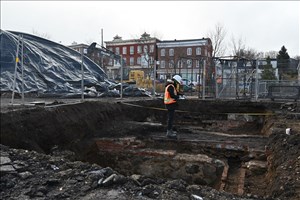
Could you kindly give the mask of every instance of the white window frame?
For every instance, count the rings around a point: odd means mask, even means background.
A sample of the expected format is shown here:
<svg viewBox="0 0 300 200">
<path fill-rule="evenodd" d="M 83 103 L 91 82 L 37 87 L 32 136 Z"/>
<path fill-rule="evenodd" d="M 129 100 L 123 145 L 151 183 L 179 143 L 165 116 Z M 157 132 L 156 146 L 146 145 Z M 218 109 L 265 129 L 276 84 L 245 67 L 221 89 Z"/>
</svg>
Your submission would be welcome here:
<svg viewBox="0 0 300 200">
<path fill-rule="evenodd" d="M 134 65 L 134 57 L 130 57 L 130 64 L 131 66 Z"/>
<path fill-rule="evenodd" d="M 159 64 L 160 68 L 165 68 L 165 62 L 166 61 L 162 60 L 160 62 L 160 66 Z"/>
<path fill-rule="evenodd" d="M 182 60 L 178 60 L 177 63 L 177 68 L 182 68 L 182 62 L 183 64 Z"/>
<path fill-rule="evenodd" d="M 193 59 L 188 59 L 187 62 L 187 68 L 192 68 L 192 63 L 193 65 L 192 60 Z"/>
<path fill-rule="evenodd" d="M 169 68 L 174 68 L 174 60 L 169 60 Z"/>
<path fill-rule="evenodd" d="M 144 53 L 148 53 L 148 46 L 146 45 L 143 46 L 143 51 Z"/>
<path fill-rule="evenodd" d="M 169 56 L 174 56 L 174 49 L 169 49 Z"/>
<path fill-rule="evenodd" d="M 137 47 L 137 53 L 142 53 L 142 47 L 143 46 L 139 45 Z"/>
<path fill-rule="evenodd" d="M 201 55 L 201 47 L 197 47 L 196 50 L 196 55 Z"/>
<path fill-rule="evenodd" d="M 199 68 L 200 66 L 200 61 L 198 60 L 196 60 L 196 66 L 194 67 Z"/>
<path fill-rule="evenodd" d="M 137 60 L 137 65 L 141 65 L 141 57 L 138 57 Z"/>
<path fill-rule="evenodd" d="M 150 53 L 153 53 L 154 51 L 154 44 L 150 45 Z"/>
<path fill-rule="evenodd" d="M 134 53 L 134 46 L 130 46 L 130 55 L 133 55 Z"/>
<path fill-rule="evenodd" d="M 192 48 L 187 48 L 187 55 L 192 55 Z"/>
<path fill-rule="evenodd" d="M 161 52 L 161 56 L 165 56 L 165 49 L 161 49 L 160 54 Z"/>
<path fill-rule="evenodd" d="M 122 48 L 122 54 L 127 54 L 127 47 L 126 46 Z"/>
<path fill-rule="evenodd" d="M 115 49 L 115 54 L 118 55 L 120 54 L 120 49 L 121 48 L 117 47 Z"/>
</svg>

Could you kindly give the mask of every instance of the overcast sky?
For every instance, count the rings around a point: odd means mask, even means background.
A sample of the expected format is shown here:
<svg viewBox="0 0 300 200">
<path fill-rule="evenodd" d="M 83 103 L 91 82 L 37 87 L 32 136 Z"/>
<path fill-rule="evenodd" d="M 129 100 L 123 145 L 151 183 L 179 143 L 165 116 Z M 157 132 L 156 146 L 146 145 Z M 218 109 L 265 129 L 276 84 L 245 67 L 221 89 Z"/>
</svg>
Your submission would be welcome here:
<svg viewBox="0 0 300 200">
<path fill-rule="evenodd" d="M 138 38 L 144 31 L 163 40 L 184 39 L 198 39 L 203 37 L 207 37 L 207 33 L 214 28 L 217 23 L 222 24 L 227 31 L 228 50 L 233 49 L 230 45 L 232 36 L 236 39 L 242 38 L 247 48 L 251 48 L 261 52 L 274 51 L 279 51 L 284 44 L 291 58 L 300 54 L 299 39 L 300 1 L 184 1 L 13 1 L 1 0 L 1 29 L 6 30 L 20 31 L 31 34 L 36 33 L 49 36 L 49 39 L 56 42 L 60 42 L 65 45 L 69 45 L 73 42 L 82 43 L 87 43 L 96 42 L 101 45 L 101 29 L 103 29 L 103 34 L 104 41 L 111 41 L 115 35 L 119 35 L 124 39 L 129 39 Z"/>
</svg>

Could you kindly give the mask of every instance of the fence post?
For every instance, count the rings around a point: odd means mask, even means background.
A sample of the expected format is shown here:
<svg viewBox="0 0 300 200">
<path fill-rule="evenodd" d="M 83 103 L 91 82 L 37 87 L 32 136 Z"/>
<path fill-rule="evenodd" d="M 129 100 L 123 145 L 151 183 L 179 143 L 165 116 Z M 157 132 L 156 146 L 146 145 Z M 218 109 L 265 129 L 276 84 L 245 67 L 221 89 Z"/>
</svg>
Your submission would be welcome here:
<svg viewBox="0 0 300 200">
<path fill-rule="evenodd" d="M 120 59 L 121 71 L 121 80 L 120 95 L 121 100 L 123 97 L 123 64 L 122 55 L 120 55 Z"/>
<path fill-rule="evenodd" d="M 83 57 L 84 51 L 84 49 L 82 49 L 81 54 L 81 100 L 83 103 L 84 99 L 84 74 L 83 63 L 84 55 Z"/>
<path fill-rule="evenodd" d="M 203 85 L 202 90 L 202 98 L 204 101 L 205 97 L 205 90 L 206 84 L 205 86 L 206 76 L 206 68 L 205 64 L 206 64 L 205 60 L 203 60 L 203 81 L 202 79 L 203 84 L 201 85 Z"/>
<path fill-rule="evenodd" d="M 256 76 L 255 81 L 255 101 L 259 100 L 258 99 L 258 65 L 259 61 L 257 59 L 256 64 L 256 73 L 255 78 Z"/>
<path fill-rule="evenodd" d="M 21 64 L 22 72 L 21 70 L 22 82 L 22 105 L 24 105 L 24 38 L 22 34 L 21 39 L 22 37 L 21 42 Z"/>
</svg>

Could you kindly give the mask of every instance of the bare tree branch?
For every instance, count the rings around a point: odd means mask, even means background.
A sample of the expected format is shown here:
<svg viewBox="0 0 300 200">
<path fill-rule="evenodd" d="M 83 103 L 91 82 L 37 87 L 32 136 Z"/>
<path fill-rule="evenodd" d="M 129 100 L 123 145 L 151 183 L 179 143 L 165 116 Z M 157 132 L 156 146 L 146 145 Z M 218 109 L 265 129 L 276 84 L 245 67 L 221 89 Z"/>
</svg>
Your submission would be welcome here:
<svg viewBox="0 0 300 200">
<path fill-rule="evenodd" d="M 226 50 L 226 46 L 224 42 L 227 32 L 225 28 L 221 23 L 217 23 L 214 28 L 214 29 L 209 31 L 207 35 L 211 39 L 213 47 L 213 51 L 212 55 L 213 57 L 218 56 L 223 56 Z"/>
<path fill-rule="evenodd" d="M 51 40 L 51 36 L 47 33 L 41 33 L 37 31 L 34 29 L 32 29 L 32 31 L 33 35 L 37 35 L 36 36 L 44 38 L 49 40 L 50 38 Z"/>
</svg>

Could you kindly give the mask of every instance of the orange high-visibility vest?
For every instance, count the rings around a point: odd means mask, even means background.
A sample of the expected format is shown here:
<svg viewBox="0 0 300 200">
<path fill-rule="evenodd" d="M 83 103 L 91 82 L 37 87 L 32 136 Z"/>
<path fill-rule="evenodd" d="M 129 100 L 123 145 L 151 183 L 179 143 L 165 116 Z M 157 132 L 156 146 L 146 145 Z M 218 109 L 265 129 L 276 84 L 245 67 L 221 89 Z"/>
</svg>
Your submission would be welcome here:
<svg viewBox="0 0 300 200">
<path fill-rule="evenodd" d="M 169 84 L 165 89 L 164 100 L 164 104 L 169 104 L 176 103 L 176 100 L 172 98 L 171 97 L 169 92 L 168 91 L 169 86 L 172 86 L 174 89 L 174 94 L 177 95 L 177 92 L 173 84 Z"/>
</svg>

